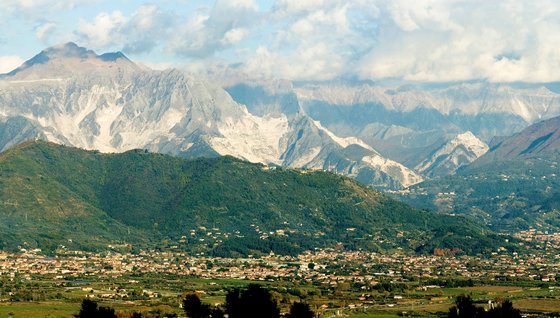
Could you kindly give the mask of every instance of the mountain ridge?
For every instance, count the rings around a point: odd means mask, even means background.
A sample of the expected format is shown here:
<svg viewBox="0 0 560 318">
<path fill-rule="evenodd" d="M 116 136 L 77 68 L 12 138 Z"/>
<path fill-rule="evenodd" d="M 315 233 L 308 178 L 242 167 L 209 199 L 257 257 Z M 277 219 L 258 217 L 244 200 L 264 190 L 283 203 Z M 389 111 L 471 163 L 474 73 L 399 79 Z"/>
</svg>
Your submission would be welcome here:
<svg viewBox="0 0 560 318">
<path fill-rule="evenodd" d="M 457 247 L 468 253 L 488 252 L 505 242 L 480 225 L 461 218 L 418 210 L 389 198 L 350 179 L 330 173 L 277 168 L 273 169 L 263 165 L 250 163 L 231 157 L 186 159 L 136 150 L 115 154 L 107 154 L 67 147 L 41 141 L 29 141 L 0 154 L 0 212 L 2 216 L 0 242 L 4 249 L 25 243 L 36 246 L 55 248 L 60 245 L 76 248 L 96 249 L 115 242 L 147 246 L 164 239 L 178 240 L 185 235 L 189 240 L 185 248 L 223 253 L 228 252 L 247 254 L 255 251 L 291 253 L 313 248 L 333 246 L 341 242 L 348 249 L 362 248 L 384 250 L 401 247 L 409 251 L 430 252 L 436 247 L 449 248 Z M 210 242 L 204 231 L 202 240 L 189 234 L 202 228 L 219 228 L 222 238 Z"/>
<path fill-rule="evenodd" d="M 93 50 L 89 50 L 72 42 L 53 46 L 45 49 L 28 60 L 24 62 L 21 66 L 7 73 L 0 76 L 0 78 L 9 78 L 16 81 L 35 80 L 82 75 L 86 73 L 90 75 L 100 73 L 100 69 L 105 69 L 117 68 L 125 72 L 129 72 L 140 71 L 142 68 L 134 63 L 121 52 L 104 53 L 98 56 Z"/>
<path fill-rule="evenodd" d="M 157 71 L 145 69 L 135 64 L 120 52 L 97 54 L 72 42 L 46 49 L 24 64 L 19 71 L 0 79 L 0 130 L 7 133 L 0 138 L 0 151 L 27 139 L 39 138 L 59 143 L 108 152 L 118 152 L 139 148 L 185 157 L 231 155 L 254 162 L 291 167 L 327 170 L 354 177 L 359 181 L 377 188 L 397 189 L 409 187 L 426 179 L 448 175 L 471 164 L 487 148 L 482 144 L 498 135 L 510 134 L 521 130 L 539 117 L 547 118 L 560 111 L 558 94 L 544 86 L 482 83 L 464 83 L 435 86 L 359 83 L 353 86 L 347 83 L 293 83 L 277 80 L 248 83 L 225 79 L 213 83 L 175 70 Z M 469 132 L 475 135 L 469 138 L 458 138 Z M 223 82 L 226 90 L 216 84 Z"/>
<path fill-rule="evenodd" d="M 512 160 L 526 158 L 560 152 L 560 116 L 538 122 L 526 128 L 520 132 L 509 137 L 502 139 L 489 150 L 487 154 L 481 157 L 475 162 L 475 166 L 479 166 L 494 161 Z"/>
</svg>

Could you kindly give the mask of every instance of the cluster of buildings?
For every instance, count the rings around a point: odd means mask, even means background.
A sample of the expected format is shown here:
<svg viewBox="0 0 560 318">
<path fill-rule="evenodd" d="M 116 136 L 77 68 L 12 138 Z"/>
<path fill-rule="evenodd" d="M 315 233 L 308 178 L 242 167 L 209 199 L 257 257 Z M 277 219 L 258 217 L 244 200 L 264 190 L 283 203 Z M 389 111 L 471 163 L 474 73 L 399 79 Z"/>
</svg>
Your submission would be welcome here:
<svg viewBox="0 0 560 318">
<path fill-rule="evenodd" d="M 529 280 L 552 281 L 560 278 L 560 255 L 557 248 L 553 248 L 560 240 L 553 240 L 545 234 L 533 234 L 527 233 L 519 233 L 518 238 L 545 240 L 546 249 L 542 249 L 538 254 L 531 253 L 523 254 L 511 253 L 505 250 L 499 250 L 486 257 L 442 255 L 410 255 L 399 251 L 384 254 L 361 251 L 344 251 L 329 249 L 310 251 L 294 257 L 271 254 L 257 257 L 239 258 L 220 258 L 201 255 L 192 255 L 178 251 L 141 251 L 137 253 L 108 252 L 100 253 L 60 250 L 54 255 L 45 255 L 39 250 L 21 249 L 19 253 L 0 252 L 0 275 L 4 277 L 26 277 L 30 279 L 32 275 L 48 275 L 56 279 L 82 278 L 102 276 L 115 277 L 138 273 L 160 273 L 207 278 L 217 278 L 259 280 L 304 280 L 334 285 L 344 281 L 363 283 L 365 287 L 374 286 L 381 281 L 429 280 L 450 277 L 480 281 L 507 280 Z"/>
</svg>

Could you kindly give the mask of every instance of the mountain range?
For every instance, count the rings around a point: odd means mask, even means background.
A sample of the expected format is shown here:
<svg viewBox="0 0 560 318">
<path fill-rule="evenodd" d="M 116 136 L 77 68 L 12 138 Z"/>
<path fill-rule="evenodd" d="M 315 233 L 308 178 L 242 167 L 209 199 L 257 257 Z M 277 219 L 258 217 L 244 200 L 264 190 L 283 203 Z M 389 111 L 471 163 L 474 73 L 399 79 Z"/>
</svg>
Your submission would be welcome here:
<svg viewBox="0 0 560 318">
<path fill-rule="evenodd" d="M 295 89 L 298 97 L 307 114 L 335 133 L 341 136 L 355 136 L 376 149 L 384 156 L 400 162 L 426 177 L 431 178 L 453 173 L 458 169 L 477 159 L 484 151 L 464 151 L 469 154 L 460 160 L 450 158 L 443 169 L 437 167 L 440 161 L 430 157 L 446 148 L 452 152 L 455 147 L 451 148 L 445 144 L 456 144 L 459 139 L 464 149 L 486 149 L 484 143 L 488 144 L 496 137 L 509 136 L 520 131 L 533 123 L 560 115 L 560 96 L 554 85 L 544 84 L 526 84 L 520 83 L 506 84 L 481 82 L 428 84 L 380 83 L 350 83 L 302 84 Z M 435 163 L 436 167 L 427 167 L 425 163 Z M 443 161 L 448 152 L 441 154 Z"/>
<path fill-rule="evenodd" d="M 484 154 L 492 140 L 518 132 L 534 122 L 560 114 L 560 100 L 554 86 L 534 84 L 453 83 L 434 85 L 422 84 L 343 82 L 321 83 L 294 83 L 276 80 L 253 82 L 216 76 L 205 79 L 189 76 L 178 70 L 154 71 L 133 62 L 120 52 L 97 54 L 72 42 L 45 49 L 16 69 L 0 77 L 0 152 L 23 141 L 38 138 L 72 146 L 109 152 L 121 152 L 136 148 L 186 157 L 231 155 L 245 160 L 279 166 L 327 170 L 346 175 L 376 188 L 397 189 L 414 185 L 424 180 L 453 174 Z"/>
<path fill-rule="evenodd" d="M 98 54 L 72 43 L 46 49 L 0 79 L 0 131 L 4 132 L 0 140 L 0 151 L 26 140 L 37 138 L 72 146 L 109 152 L 121 152 L 136 148 L 187 157 L 230 155 L 250 161 L 282 166 L 327 170 L 351 176 L 364 183 L 377 187 L 401 188 L 420 182 L 423 178 L 400 163 L 383 157 L 372 147 L 355 137 L 339 137 L 306 114 L 297 103 L 282 111 L 256 115 L 249 112 L 246 106 L 236 102 L 223 88 L 209 82 L 188 76 L 178 70 L 152 71 L 138 66 L 121 53 Z"/>
</svg>

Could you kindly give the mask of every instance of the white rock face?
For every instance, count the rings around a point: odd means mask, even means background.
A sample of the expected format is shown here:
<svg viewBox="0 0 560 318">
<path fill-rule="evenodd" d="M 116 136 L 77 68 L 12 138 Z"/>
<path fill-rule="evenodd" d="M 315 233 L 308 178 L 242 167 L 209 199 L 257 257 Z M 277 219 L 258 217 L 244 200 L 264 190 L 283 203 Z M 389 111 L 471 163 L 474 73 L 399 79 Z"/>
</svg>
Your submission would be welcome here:
<svg viewBox="0 0 560 318">
<path fill-rule="evenodd" d="M 432 177 L 441 176 L 453 173 L 461 167 L 469 164 L 487 152 L 489 148 L 487 144 L 486 144 L 475 136 L 469 131 L 457 135 L 452 139 L 444 144 L 434 152 L 431 156 L 427 158 L 414 169 L 424 175 Z"/>
<path fill-rule="evenodd" d="M 407 168 L 401 164 L 392 160 L 385 158 L 379 155 L 373 155 L 371 156 L 367 156 L 362 159 L 364 162 L 369 164 L 377 169 L 381 170 L 389 175 L 396 174 L 400 176 L 401 183 L 406 187 L 416 184 L 423 181 L 423 178 L 411 170 Z"/>
<path fill-rule="evenodd" d="M 358 138 L 354 137 L 348 137 L 342 138 L 337 136 L 333 133 L 331 132 L 327 129 L 323 127 L 319 121 L 313 121 L 313 124 L 322 131 L 326 133 L 325 134 L 342 147 L 345 148 L 353 144 L 358 145 L 362 147 L 371 151 L 375 151 L 374 149 Z"/>
<path fill-rule="evenodd" d="M 119 53 L 97 55 L 72 43 L 47 49 L 12 72 L 0 78 L 0 131 L 7 131 L 0 138 L 0 151 L 26 139 L 38 138 L 86 149 L 94 149 L 106 152 L 121 152 L 136 148 L 183 156 L 199 156 L 232 155 L 252 162 L 313 169 L 325 169 L 356 177 L 359 181 L 379 187 L 399 188 L 419 182 L 423 180 L 411 170 L 393 161 L 383 158 L 371 147 L 356 137 L 340 138 L 292 106 L 289 114 L 276 112 L 260 116 L 249 113 L 246 107 L 234 101 L 225 90 L 208 82 L 187 76 L 178 70 L 153 71 L 140 68 Z"/>
<path fill-rule="evenodd" d="M 222 137 L 213 137 L 209 142 L 213 149 L 221 155 L 230 155 L 253 162 L 260 162 L 270 164 L 282 165 L 283 163 L 280 158 L 285 146 L 281 144 L 282 138 L 288 133 L 289 127 L 288 119 L 283 115 L 279 117 L 257 117 L 246 113 L 244 117 L 239 120 L 235 120 L 232 118 L 227 118 L 217 127 Z"/>
</svg>

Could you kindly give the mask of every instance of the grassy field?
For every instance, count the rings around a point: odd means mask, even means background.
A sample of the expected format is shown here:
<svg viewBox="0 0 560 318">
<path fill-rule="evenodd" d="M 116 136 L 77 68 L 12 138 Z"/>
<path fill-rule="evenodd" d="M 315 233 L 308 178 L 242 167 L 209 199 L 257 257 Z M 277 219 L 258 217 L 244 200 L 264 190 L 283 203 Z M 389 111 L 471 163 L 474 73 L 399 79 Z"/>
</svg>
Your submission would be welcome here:
<svg viewBox="0 0 560 318">
<path fill-rule="evenodd" d="M 496 293 L 510 293 L 519 292 L 523 291 L 523 288 L 514 286 L 476 286 L 474 287 L 466 287 L 465 290 L 470 291 L 477 291 L 484 292 L 489 294 Z"/>
<path fill-rule="evenodd" d="M 79 304 L 72 304 L 57 302 L 23 302 L 19 303 L 0 303 L 0 317 L 5 318 L 3 317 L 40 318 L 69 318 L 73 317 L 73 314 L 77 313 L 79 309 Z"/>
<path fill-rule="evenodd" d="M 549 312 L 560 313 L 560 299 L 523 299 L 519 300 L 515 300 L 513 303 L 515 307 L 520 309 L 523 311 L 538 311 Z"/>
<path fill-rule="evenodd" d="M 515 307 L 527 312 L 560 312 L 560 290 L 534 284 L 530 286 L 486 286 L 418 289 L 414 288 L 394 291 L 364 290 L 354 288 L 349 284 L 333 287 L 302 282 L 282 281 L 262 281 L 258 283 L 267 285 L 285 313 L 288 309 L 290 304 L 296 301 L 306 301 L 315 310 L 323 313 L 320 317 L 325 318 L 333 316 L 338 312 L 352 318 L 395 318 L 404 312 L 419 317 L 435 317 L 439 314 L 448 312 L 457 296 L 463 294 L 470 295 L 480 307 L 489 300 L 502 299 L 512 299 Z M 78 312 L 82 299 L 88 295 L 99 301 L 99 305 L 113 307 L 116 311 L 130 313 L 134 311 L 146 313 L 159 309 L 163 312 L 183 313 L 179 303 L 185 293 L 198 292 L 203 302 L 211 304 L 219 304 L 224 302 L 227 291 L 237 287 L 242 287 L 252 282 L 245 280 L 221 279 L 208 279 L 185 277 L 144 275 L 136 277 L 108 277 L 88 282 L 82 280 L 78 286 L 70 284 L 62 286 L 51 280 L 34 280 L 33 295 L 39 290 L 43 291 L 42 297 L 50 300 L 0 302 L 0 318 L 11 317 L 34 318 L 60 317 L 69 318 Z M 159 293 L 159 297 L 133 297 L 110 300 L 101 296 L 115 291 L 117 287 L 133 295 L 139 295 L 145 290 Z M 358 300 L 366 294 L 370 298 L 365 301 Z M 16 285 L 9 287 L 15 289 Z"/>
</svg>

